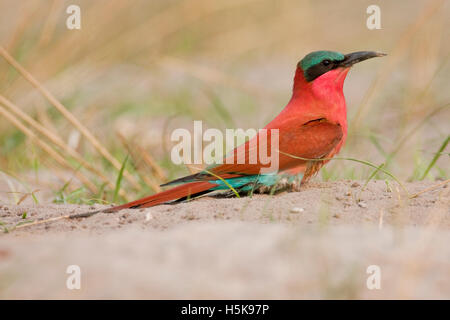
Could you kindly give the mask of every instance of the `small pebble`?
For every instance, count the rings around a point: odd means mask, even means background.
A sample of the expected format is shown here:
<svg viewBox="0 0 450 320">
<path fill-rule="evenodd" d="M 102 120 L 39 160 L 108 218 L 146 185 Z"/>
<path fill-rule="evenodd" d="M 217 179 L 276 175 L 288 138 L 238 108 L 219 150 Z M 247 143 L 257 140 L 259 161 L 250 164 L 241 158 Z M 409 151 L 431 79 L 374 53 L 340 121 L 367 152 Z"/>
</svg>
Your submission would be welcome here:
<svg viewBox="0 0 450 320">
<path fill-rule="evenodd" d="M 359 206 L 363 208 L 367 208 L 367 204 L 363 201 L 359 201 L 358 203 L 358 207 Z"/>
<path fill-rule="evenodd" d="M 147 212 L 149 213 L 146 213 L 145 217 L 145 221 L 149 221 L 153 219 L 153 217 L 151 213 L 152 212 Z"/>
<path fill-rule="evenodd" d="M 351 186 L 353 188 L 358 187 L 361 185 L 357 182 L 354 182 Z"/>
<path fill-rule="evenodd" d="M 291 209 L 290 208 L 290 213 L 296 214 L 304 212 L 304 209 L 303 208 L 295 207 Z"/>
<path fill-rule="evenodd" d="M 340 217 L 340 214 L 334 214 L 333 217 L 337 219 L 341 218 Z"/>
</svg>

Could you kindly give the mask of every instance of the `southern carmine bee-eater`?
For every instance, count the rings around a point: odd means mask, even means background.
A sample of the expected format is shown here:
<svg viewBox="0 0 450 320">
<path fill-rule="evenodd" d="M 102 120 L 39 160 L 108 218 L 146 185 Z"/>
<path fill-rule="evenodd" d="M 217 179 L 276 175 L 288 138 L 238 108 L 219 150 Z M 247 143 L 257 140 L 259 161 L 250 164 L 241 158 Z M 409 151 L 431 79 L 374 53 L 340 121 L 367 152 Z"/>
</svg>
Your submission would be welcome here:
<svg viewBox="0 0 450 320">
<path fill-rule="evenodd" d="M 356 52 L 344 55 L 338 52 L 328 51 L 317 51 L 308 54 L 297 65 L 294 80 L 292 97 L 282 112 L 264 128 L 268 131 L 278 128 L 278 150 L 268 150 L 267 153 L 278 152 L 278 167 L 274 172 L 262 171 L 268 166 L 258 161 L 254 163 L 237 163 L 237 157 L 233 164 L 226 161 L 221 164 L 212 165 L 205 170 L 198 173 L 175 180 L 164 185 L 174 187 L 165 191 L 128 203 L 103 210 L 108 213 L 127 208 L 144 208 L 170 202 L 191 199 L 214 191 L 232 189 L 238 192 L 248 192 L 257 188 L 272 188 L 283 178 L 287 177 L 291 181 L 298 179 L 305 181 L 314 175 L 329 160 L 319 160 L 330 158 L 337 154 L 345 142 L 347 134 L 347 128 L 346 105 L 343 90 L 344 81 L 350 69 L 354 64 L 371 58 L 384 56 L 386 54 L 370 51 Z M 252 147 L 259 144 L 259 132 L 255 137 L 232 151 L 236 154 L 238 150 L 244 150 L 246 159 Z M 270 149 L 271 144 L 267 142 L 266 147 Z M 84 214 L 88 216 L 95 212 Z M 269 141 L 271 135 L 267 134 Z"/>
</svg>

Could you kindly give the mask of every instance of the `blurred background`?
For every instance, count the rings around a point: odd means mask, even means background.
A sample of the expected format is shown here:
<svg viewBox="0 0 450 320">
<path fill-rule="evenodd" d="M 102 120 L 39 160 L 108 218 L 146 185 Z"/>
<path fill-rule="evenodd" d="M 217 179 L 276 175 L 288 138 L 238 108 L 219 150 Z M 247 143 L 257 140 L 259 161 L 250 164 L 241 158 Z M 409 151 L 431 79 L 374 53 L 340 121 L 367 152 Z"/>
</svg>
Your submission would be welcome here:
<svg viewBox="0 0 450 320">
<path fill-rule="evenodd" d="M 449 104 L 450 2 L 441 0 L 381 1 L 220 0 L 210 1 L 189 0 L 116 1 L 0 0 L 0 11 L 0 200 L 17 203 L 22 201 L 72 203 L 118 202 L 159 191 L 159 184 L 189 172 L 192 168 L 173 165 L 170 160 L 170 134 L 176 128 L 192 128 L 194 120 L 202 120 L 205 126 L 213 128 L 262 128 L 289 102 L 296 63 L 305 55 L 314 50 L 352 51 L 371 50 L 388 53 L 387 57 L 358 64 L 349 72 L 344 89 L 348 106 L 349 138 L 340 156 L 367 160 L 386 169 L 401 180 L 448 179 L 449 171 L 448 143 L 450 112 Z M 322 180 L 369 179 L 374 169 L 354 162 L 337 160 L 329 163 L 315 179 Z M 81 7 L 81 30 L 69 30 L 66 26 L 67 6 L 75 4 Z M 368 30 L 366 8 L 374 3 L 381 8 L 381 30 Z M 390 179 L 379 172 L 375 178 Z"/>
</svg>

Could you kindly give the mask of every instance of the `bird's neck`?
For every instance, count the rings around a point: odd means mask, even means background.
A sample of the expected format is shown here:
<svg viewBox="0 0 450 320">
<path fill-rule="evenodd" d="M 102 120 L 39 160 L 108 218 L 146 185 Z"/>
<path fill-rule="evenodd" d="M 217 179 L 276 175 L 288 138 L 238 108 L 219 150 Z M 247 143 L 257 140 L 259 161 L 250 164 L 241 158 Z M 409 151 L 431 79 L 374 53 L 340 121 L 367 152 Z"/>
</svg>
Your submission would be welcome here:
<svg viewBox="0 0 450 320">
<path fill-rule="evenodd" d="M 326 118 L 330 121 L 341 124 L 346 132 L 347 127 L 346 112 L 346 105 L 343 90 L 344 81 L 349 69 L 345 69 L 339 68 L 328 72 L 310 82 L 306 81 L 302 68 L 297 68 L 294 80 L 293 92 L 292 97 L 287 107 L 291 111 L 307 114 L 313 117 L 322 117 Z"/>
</svg>

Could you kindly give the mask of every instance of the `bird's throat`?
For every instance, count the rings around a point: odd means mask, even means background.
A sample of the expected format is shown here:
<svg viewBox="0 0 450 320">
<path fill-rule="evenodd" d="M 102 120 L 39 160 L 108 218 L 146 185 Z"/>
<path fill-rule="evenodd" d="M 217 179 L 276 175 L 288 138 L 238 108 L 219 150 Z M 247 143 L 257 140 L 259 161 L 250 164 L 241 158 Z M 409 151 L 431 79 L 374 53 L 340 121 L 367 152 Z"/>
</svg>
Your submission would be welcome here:
<svg viewBox="0 0 450 320">
<path fill-rule="evenodd" d="M 332 70 L 309 82 L 305 79 L 301 68 L 298 68 L 294 80 L 294 84 L 292 97 L 287 107 L 290 111 L 298 114 L 307 115 L 307 117 L 313 119 L 324 118 L 331 122 L 340 124 L 346 134 L 347 127 L 346 104 L 343 89 L 344 82 L 350 68 L 339 68 Z"/>
</svg>

